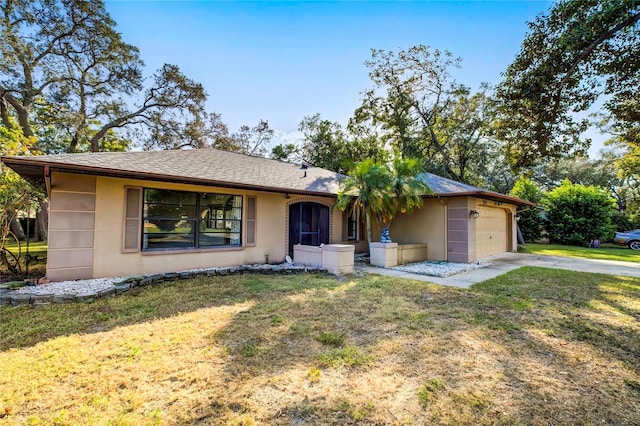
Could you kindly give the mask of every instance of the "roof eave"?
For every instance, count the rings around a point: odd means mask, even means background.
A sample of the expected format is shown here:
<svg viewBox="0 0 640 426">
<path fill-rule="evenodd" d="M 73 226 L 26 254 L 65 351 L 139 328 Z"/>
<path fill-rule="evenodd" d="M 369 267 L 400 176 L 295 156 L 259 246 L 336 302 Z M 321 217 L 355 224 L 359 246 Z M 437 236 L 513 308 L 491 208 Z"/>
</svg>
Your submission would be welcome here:
<svg viewBox="0 0 640 426">
<path fill-rule="evenodd" d="M 493 201 L 503 202 L 523 206 L 535 206 L 536 204 L 529 201 L 489 191 L 484 191 L 481 190 L 477 191 L 458 192 L 452 193 L 436 193 L 429 196 L 432 197 L 442 198 L 463 197 L 468 196 L 492 200 Z"/>
<path fill-rule="evenodd" d="M 104 176 L 161 182 L 165 182 L 212 186 L 225 188 L 251 190 L 276 193 L 336 197 L 337 193 L 318 191 L 300 190 L 270 186 L 254 185 L 188 177 L 182 177 L 157 173 L 141 172 L 72 164 L 63 164 L 55 162 L 47 162 L 40 160 L 34 160 L 30 157 L 10 157 L 2 156 L 0 160 L 23 177 L 45 177 L 45 167 L 51 171 L 86 174 L 91 175 Z M 25 173 L 25 169 L 39 169 L 39 173 Z"/>
</svg>

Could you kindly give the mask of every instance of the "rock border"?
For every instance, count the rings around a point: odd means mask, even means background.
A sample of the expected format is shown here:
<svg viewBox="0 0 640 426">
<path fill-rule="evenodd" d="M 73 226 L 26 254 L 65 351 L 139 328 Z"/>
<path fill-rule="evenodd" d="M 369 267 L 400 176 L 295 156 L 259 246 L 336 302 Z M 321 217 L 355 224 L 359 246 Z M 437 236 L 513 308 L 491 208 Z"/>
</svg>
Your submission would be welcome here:
<svg viewBox="0 0 640 426">
<path fill-rule="evenodd" d="M 7 306 L 24 306 L 31 305 L 36 306 L 77 302 L 91 302 L 97 299 L 110 296 L 123 294 L 134 288 L 160 285 L 165 282 L 202 277 L 226 276 L 250 273 L 268 275 L 274 275 L 279 274 L 283 275 L 292 274 L 315 273 L 328 272 L 325 268 L 309 265 L 281 264 L 277 265 L 265 264 L 248 265 L 191 270 L 158 274 L 142 275 L 124 278 L 120 281 L 114 282 L 112 286 L 95 292 L 80 295 L 68 294 L 10 294 L 13 292 L 6 286 L 0 286 L 0 307 Z"/>
</svg>

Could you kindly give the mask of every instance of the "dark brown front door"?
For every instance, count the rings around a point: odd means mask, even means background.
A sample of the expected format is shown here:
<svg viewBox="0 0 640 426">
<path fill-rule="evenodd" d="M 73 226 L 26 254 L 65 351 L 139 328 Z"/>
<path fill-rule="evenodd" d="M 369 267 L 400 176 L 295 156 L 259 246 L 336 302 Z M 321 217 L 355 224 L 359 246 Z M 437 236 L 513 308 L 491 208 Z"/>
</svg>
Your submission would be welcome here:
<svg viewBox="0 0 640 426">
<path fill-rule="evenodd" d="M 289 206 L 289 254 L 293 256 L 293 245 L 298 244 L 316 246 L 329 243 L 329 208 L 321 204 L 308 202 L 302 203 L 296 203 Z"/>
</svg>

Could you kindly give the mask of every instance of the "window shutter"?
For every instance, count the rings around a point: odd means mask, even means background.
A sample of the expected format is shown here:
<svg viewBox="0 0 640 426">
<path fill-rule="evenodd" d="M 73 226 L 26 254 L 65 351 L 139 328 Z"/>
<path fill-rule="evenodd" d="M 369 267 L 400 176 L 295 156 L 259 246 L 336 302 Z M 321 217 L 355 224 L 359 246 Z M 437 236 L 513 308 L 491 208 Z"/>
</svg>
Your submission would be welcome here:
<svg viewBox="0 0 640 426">
<path fill-rule="evenodd" d="M 246 221 L 246 246 L 256 246 L 256 219 L 257 201 L 255 196 L 247 196 Z"/>
<path fill-rule="evenodd" d="M 123 252 L 136 252 L 140 251 L 141 221 L 141 205 L 142 189 L 137 187 L 126 187 L 125 214 L 123 228 Z"/>
</svg>

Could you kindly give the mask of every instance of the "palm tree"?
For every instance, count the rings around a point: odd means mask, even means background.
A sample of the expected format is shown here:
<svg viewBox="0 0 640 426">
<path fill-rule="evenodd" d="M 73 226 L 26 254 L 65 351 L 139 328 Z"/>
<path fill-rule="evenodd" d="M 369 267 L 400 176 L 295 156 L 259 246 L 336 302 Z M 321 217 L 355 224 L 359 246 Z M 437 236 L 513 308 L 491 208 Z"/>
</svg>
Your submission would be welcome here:
<svg viewBox="0 0 640 426">
<path fill-rule="evenodd" d="M 391 205 L 379 218 L 384 227 L 390 227 L 393 220 L 397 214 L 404 213 L 412 214 L 413 210 L 422 207 L 423 203 L 423 196 L 433 193 L 427 184 L 421 177 L 421 173 L 424 171 L 420 162 L 415 159 L 402 159 L 396 158 L 393 162 L 391 191 L 392 190 Z"/>
<path fill-rule="evenodd" d="M 376 163 L 369 159 L 356 164 L 345 181 L 343 189 L 338 195 L 336 207 L 343 211 L 349 208 L 361 211 L 365 215 L 368 242 L 371 243 L 371 216 L 375 217 L 385 228 L 389 227 L 392 221 L 398 213 L 411 213 L 414 209 L 422 206 L 422 196 L 431 193 L 430 187 L 419 177 L 421 170 L 420 163 L 413 159 L 398 159 L 394 160 L 392 169 L 388 165 Z"/>
<path fill-rule="evenodd" d="M 371 216 L 377 216 L 391 205 L 391 186 L 393 180 L 389 168 L 384 165 L 376 163 L 370 158 L 356 164 L 352 170 L 348 173 L 348 177 L 344 183 L 343 189 L 339 192 L 336 207 L 343 211 L 349 208 L 362 212 L 365 216 L 367 236 L 369 244 L 372 240 L 371 233 Z"/>
</svg>

